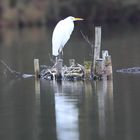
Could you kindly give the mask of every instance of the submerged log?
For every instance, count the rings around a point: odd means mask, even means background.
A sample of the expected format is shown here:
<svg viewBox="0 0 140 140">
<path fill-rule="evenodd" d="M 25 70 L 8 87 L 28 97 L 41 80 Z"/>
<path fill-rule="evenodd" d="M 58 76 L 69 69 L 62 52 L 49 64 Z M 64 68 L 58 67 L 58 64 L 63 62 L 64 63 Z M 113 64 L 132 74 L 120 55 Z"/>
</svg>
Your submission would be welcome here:
<svg viewBox="0 0 140 140">
<path fill-rule="evenodd" d="M 116 70 L 116 72 L 122 73 L 135 74 L 140 74 L 140 67 L 134 67 L 130 68 L 125 68 Z"/>
</svg>

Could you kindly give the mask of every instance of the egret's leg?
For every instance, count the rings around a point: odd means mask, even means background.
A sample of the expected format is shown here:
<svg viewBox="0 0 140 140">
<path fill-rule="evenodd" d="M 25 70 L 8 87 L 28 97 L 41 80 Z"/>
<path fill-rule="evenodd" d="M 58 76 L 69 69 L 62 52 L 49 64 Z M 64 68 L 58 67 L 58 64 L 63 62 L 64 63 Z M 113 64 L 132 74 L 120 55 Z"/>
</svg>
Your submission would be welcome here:
<svg viewBox="0 0 140 140">
<path fill-rule="evenodd" d="M 59 59 L 63 59 L 63 49 L 62 49 L 59 55 L 60 56 Z"/>
<path fill-rule="evenodd" d="M 55 62 L 53 66 L 54 67 L 55 67 L 58 61 L 58 57 L 56 55 L 55 60 Z"/>
<path fill-rule="evenodd" d="M 61 58 L 61 54 L 60 52 L 57 58 L 57 60 Z"/>
<path fill-rule="evenodd" d="M 55 62 L 56 64 L 58 60 L 58 57 L 56 55 Z"/>
<path fill-rule="evenodd" d="M 61 48 L 59 48 L 58 53 L 59 53 L 58 58 L 59 60 L 61 57 Z"/>
<path fill-rule="evenodd" d="M 63 57 L 63 48 L 62 50 L 62 59 Z"/>
<path fill-rule="evenodd" d="M 59 52 L 58 59 L 64 58 L 63 57 L 63 49 L 61 48 L 57 51 Z"/>
<path fill-rule="evenodd" d="M 61 51 L 58 56 L 58 59 L 61 59 L 63 55 L 62 56 L 62 51 Z"/>
</svg>

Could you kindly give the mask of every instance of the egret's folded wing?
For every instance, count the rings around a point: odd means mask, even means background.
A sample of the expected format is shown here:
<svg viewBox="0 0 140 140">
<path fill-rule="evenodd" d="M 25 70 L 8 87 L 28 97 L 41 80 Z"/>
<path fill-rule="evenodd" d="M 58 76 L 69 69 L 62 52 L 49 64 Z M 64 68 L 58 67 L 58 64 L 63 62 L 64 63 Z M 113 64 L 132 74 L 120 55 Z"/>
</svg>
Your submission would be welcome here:
<svg viewBox="0 0 140 140">
<path fill-rule="evenodd" d="M 53 32 L 52 41 L 52 53 L 54 56 L 58 56 L 59 53 L 62 49 L 66 43 L 69 39 L 74 27 L 74 26 L 75 25 L 71 24 L 68 23 L 64 21 L 66 20 L 61 20 L 56 26 Z"/>
</svg>

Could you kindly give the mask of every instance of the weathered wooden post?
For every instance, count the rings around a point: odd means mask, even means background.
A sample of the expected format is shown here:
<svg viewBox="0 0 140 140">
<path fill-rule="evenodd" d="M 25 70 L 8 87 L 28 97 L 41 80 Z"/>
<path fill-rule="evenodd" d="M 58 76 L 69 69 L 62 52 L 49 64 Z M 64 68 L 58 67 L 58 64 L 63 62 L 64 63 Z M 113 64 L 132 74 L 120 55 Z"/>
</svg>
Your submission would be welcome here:
<svg viewBox="0 0 140 140">
<path fill-rule="evenodd" d="M 104 78 L 104 67 L 105 69 L 104 60 L 101 58 L 100 58 L 96 60 L 95 65 L 95 75 L 96 75 L 99 80 L 100 78 L 100 80 Z"/>
<path fill-rule="evenodd" d="M 40 73 L 39 64 L 39 59 L 34 59 L 34 67 L 35 77 L 36 79 L 40 78 L 40 74 L 38 73 Z"/>
<path fill-rule="evenodd" d="M 62 71 L 63 63 L 63 59 L 58 59 L 55 67 L 56 67 L 57 72 L 56 75 L 56 80 L 62 80 Z"/>
<path fill-rule="evenodd" d="M 94 55 L 94 59 L 93 62 L 94 60 L 93 66 L 95 71 L 95 66 L 96 60 L 100 58 L 100 54 L 101 42 L 101 27 L 99 26 L 100 27 L 95 27 L 95 42 Z"/>
<path fill-rule="evenodd" d="M 109 80 L 113 79 L 113 74 L 112 67 L 112 63 L 111 56 L 108 56 L 106 59 L 106 64 L 105 62 L 106 67 L 107 79 Z"/>
<path fill-rule="evenodd" d="M 85 78 L 94 78 L 92 77 L 91 76 L 91 72 L 92 62 L 90 61 L 84 61 L 85 74 Z"/>
<path fill-rule="evenodd" d="M 101 62 L 100 64 L 101 60 L 98 61 L 99 57 L 100 59 L 100 55 L 101 41 L 101 27 L 99 26 L 97 27 L 95 27 L 95 43 L 94 54 L 93 67 L 94 75 L 96 75 L 98 70 L 97 71 L 96 66 L 98 66 L 100 67 L 98 67 L 99 68 L 97 69 L 102 68 L 102 65 L 101 67 L 99 65 L 101 64 Z"/>
<path fill-rule="evenodd" d="M 69 59 L 69 66 L 75 66 L 75 59 Z"/>
<path fill-rule="evenodd" d="M 112 65 L 111 54 L 110 56 L 107 50 L 103 50 L 102 53 L 102 58 L 104 59 L 105 67 L 105 73 L 108 80 L 111 80 L 113 78 L 112 69 Z"/>
</svg>

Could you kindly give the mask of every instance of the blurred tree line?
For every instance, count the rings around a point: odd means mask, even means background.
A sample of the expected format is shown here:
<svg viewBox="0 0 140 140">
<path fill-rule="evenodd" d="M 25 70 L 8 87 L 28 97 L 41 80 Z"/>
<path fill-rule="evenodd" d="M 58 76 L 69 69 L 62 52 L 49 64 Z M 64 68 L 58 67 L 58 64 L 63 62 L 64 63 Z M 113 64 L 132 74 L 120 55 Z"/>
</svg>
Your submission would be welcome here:
<svg viewBox="0 0 140 140">
<path fill-rule="evenodd" d="M 41 25 L 45 23 L 50 24 L 54 23 L 60 19 L 70 15 L 78 17 L 82 17 L 88 21 L 86 22 L 95 23 L 101 23 L 106 22 L 104 23 L 129 22 L 136 22 L 140 21 L 140 1 L 138 0 L 68 0 L 70 1 L 62 0 L 0 0 L 0 24 L 7 24 L 14 25 L 18 24 L 22 25 L 26 24 L 30 25 L 34 24 Z"/>
</svg>

